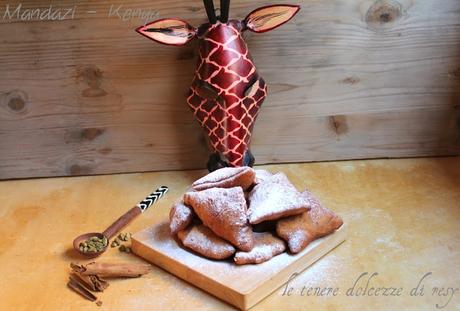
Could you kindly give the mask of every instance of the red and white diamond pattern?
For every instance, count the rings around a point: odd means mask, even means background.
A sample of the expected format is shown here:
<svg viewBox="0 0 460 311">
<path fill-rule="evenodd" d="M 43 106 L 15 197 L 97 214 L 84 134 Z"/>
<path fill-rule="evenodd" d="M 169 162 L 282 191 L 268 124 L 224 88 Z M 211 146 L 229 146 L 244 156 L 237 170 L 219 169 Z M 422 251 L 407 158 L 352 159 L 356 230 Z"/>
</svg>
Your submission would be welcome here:
<svg viewBox="0 0 460 311">
<path fill-rule="evenodd" d="M 244 154 L 248 150 L 253 126 L 258 114 L 261 105 L 267 94 L 267 87 L 263 80 L 258 75 L 240 31 L 230 21 L 229 25 L 218 23 L 210 26 L 207 32 L 203 37 L 200 46 L 200 54 L 195 76 L 195 80 L 203 81 L 212 86 L 223 100 L 204 98 L 196 88 L 196 83 L 192 84 L 191 91 L 187 101 L 195 116 L 210 138 L 211 145 L 215 152 L 219 152 L 225 156 L 231 166 L 242 166 Z M 244 94 L 250 83 L 258 80 L 247 95 Z"/>
</svg>

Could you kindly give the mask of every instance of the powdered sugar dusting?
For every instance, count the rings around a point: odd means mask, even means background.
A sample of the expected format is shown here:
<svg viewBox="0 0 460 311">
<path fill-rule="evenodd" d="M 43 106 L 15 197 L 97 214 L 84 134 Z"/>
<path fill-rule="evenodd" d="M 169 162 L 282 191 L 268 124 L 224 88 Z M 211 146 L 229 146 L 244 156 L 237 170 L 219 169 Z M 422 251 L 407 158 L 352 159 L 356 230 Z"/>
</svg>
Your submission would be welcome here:
<svg viewBox="0 0 460 311">
<path fill-rule="evenodd" d="M 329 234 L 340 227 L 343 223 L 341 219 L 331 211 L 323 206 L 307 189 L 301 194 L 310 202 L 311 208 L 308 212 L 278 220 L 276 227 L 276 231 L 278 235 L 288 242 L 288 245 L 291 252 L 296 253 L 304 249 L 310 242 L 319 237 Z"/>
<path fill-rule="evenodd" d="M 226 189 L 222 188 L 212 188 L 197 192 L 189 192 L 184 195 L 184 199 L 185 203 L 191 205 L 195 212 L 205 225 L 211 229 L 216 234 L 220 237 L 230 242 L 237 247 L 244 250 L 252 249 L 253 241 L 252 231 L 247 222 L 247 209 L 246 202 L 243 191 L 241 187 L 235 187 Z"/>
<path fill-rule="evenodd" d="M 263 284 L 304 255 L 319 246 L 321 239 L 313 241 L 303 252 L 295 255 L 290 255 L 285 252 L 265 262 L 255 265 L 237 265 L 231 260 L 215 260 L 207 259 L 182 247 L 170 234 L 167 222 L 162 222 L 136 235 L 133 237 L 149 249 L 152 249 L 166 257 L 171 261 L 169 265 L 174 267 L 181 266 L 186 267 L 186 269 L 170 269 L 166 266 L 160 265 L 165 269 L 174 273 L 182 271 L 187 274 L 191 273 L 195 273 L 211 279 L 215 282 L 239 292 L 249 292 Z M 157 264 L 156 255 L 149 255 L 152 262 Z M 178 277 L 185 278 L 185 274 L 177 274 Z M 165 260 L 159 260 L 162 264 Z"/>
<path fill-rule="evenodd" d="M 255 240 L 255 244 L 252 250 L 248 252 L 237 252 L 235 255 L 234 260 L 236 264 L 259 263 L 266 261 L 279 254 L 283 253 L 285 250 L 285 245 L 283 241 L 267 231 L 262 233 L 254 233 Z"/>
<path fill-rule="evenodd" d="M 249 196 L 250 207 L 248 211 L 249 221 L 252 224 L 256 224 L 266 220 L 275 220 L 282 217 L 301 213 L 309 209 L 310 203 L 297 190 L 289 181 L 283 173 L 277 173 L 254 187 Z"/>
<path fill-rule="evenodd" d="M 260 183 L 270 178 L 273 174 L 265 170 L 261 169 L 256 169 L 255 171 L 254 169 L 256 179 L 256 183 Z"/>
<path fill-rule="evenodd" d="M 311 241 L 313 236 L 314 230 L 314 226 L 308 212 L 304 212 L 303 214 L 297 215 L 285 218 L 278 221 L 276 227 L 276 231 L 279 236 L 288 242 L 289 249 L 293 253 L 298 253 L 308 245 Z"/>
<path fill-rule="evenodd" d="M 197 225 L 187 229 L 179 232 L 178 235 L 179 238 L 185 246 L 209 258 L 218 259 L 223 259 L 229 257 L 235 253 L 235 248 L 230 244 L 217 236 L 210 230 L 206 227 L 202 225 Z"/>
<path fill-rule="evenodd" d="M 170 229 L 172 234 L 176 234 L 179 231 L 184 229 L 192 222 L 194 215 L 193 210 L 182 202 L 174 204 L 170 211 Z"/>
<path fill-rule="evenodd" d="M 182 260 L 193 258 L 192 265 L 197 257 L 202 261 L 192 267 L 207 276 L 207 269 L 216 264 L 221 268 L 220 263 L 224 265 L 226 270 L 240 267 L 233 264 L 230 259 L 217 261 L 212 259 L 225 259 L 235 254 L 235 249 L 228 241 L 240 249 L 233 258 L 238 265 L 243 265 L 247 263 L 262 263 L 266 266 L 270 263 L 271 272 L 282 268 L 293 256 L 285 253 L 286 243 L 268 231 L 253 233 L 248 221 L 252 216 L 258 218 L 258 223 L 268 220 L 276 220 L 277 225 L 290 220 L 291 224 L 287 227 L 287 235 L 278 233 L 278 225 L 276 230 L 279 236 L 286 240 L 291 250 L 297 248 L 302 251 L 315 236 L 311 238 L 310 232 L 304 228 L 305 223 L 309 221 L 309 227 L 319 224 L 313 222 L 308 211 L 311 205 L 316 209 L 312 213 L 318 221 L 324 221 L 323 213 L 316 210 L 323 210 L 330 211 L 322 207 L 321 203 L 307 190 L 301 195 L 282 172 L 274 175 L 264 170 L 257 170 L 261 180 L 248 195 L 252 207 L 248 210 L 242 187 L 220 188 L 215 187 L 200 191 L 191 188 L 184 196 L 184 200 L 177 204 L 171 211 L 171 226 L 175 228 L 182 223 L 194 217 L 195 212 L 205 225 L 197 225 L 185 229 L 181 229 L 178 235 L 182 243 L 178 243 L 172 236 L 163 239 L 165 243 L 158 245 L 163 251 L 165 246 L 174 255 L 174 259 L 186 263 Z M 229 184 L 229 180 L 248 170 L 255 174 L 251 168 L 227 168 L 231 170 L 207 175 L 193 184 L 204 182 L 208 183 L 225 181 L 225 185 Z M 152 232 L 155 236 L 155 243 L 161 242 L 162 237 L 159 231 Z M 195 252 L 187 251 L 182 248 L 182 244 Z M 235 172 L 237 174 L 229 177 L 229 172 Z M 201 258 L 197 253 L 211 259 Z M 218 273 L 221 277 L 227 273 Z M 292 223 L 297 224 L 292 229 Z M 306 216 L 309 220 L 301 219 Z M 283 262 L 279 257 L 285 258 Z M 314 241 L 307 249 L 311 248 Z M 187 266 L 191 267 L 187 261 Z"/>
<path fill-rule="evenodd" d="M 193 186 L 199 185 L 204 183 L 221 181 L 222 180 L 233 176 L 241 172 L 247 168 L 243 167 L 223 167 L 225 168 L 218 169 L 195 181 L 192 185 Z"/>
<path fill-rule="evenodd" d="M 308 245 L 309 240 L 307 235 L 305 231 L 300 230 L 290 233 L 288 239 L 288 243 L 290 250 L 296 253 L 301 250 Z"/>
<path fill-rule="evenodd" d="M 221 260 L 217 261 L 203 257 L 184 248 L 170 235 L 167 222 L 163 222 L 153 227 L 146 232 L 148 239 L 142 242 L 150 247 L 159 251 L 168 257 L 177 262 L 199 272 L 201 274 L 210 276 L 215 280 L 219 282 L 225 277 L 235 277 L 245 275 L 249 275 L 258 278 L 264 278 L 277 273 L 298 257 L 284 253 L 258 265 L 246 265 L 238 266 L 231 260 Z M 246 285 L 240 283 L 236 285 L 240 289 Z"/>
<path fill-rule="evenodd" d="M 342 219 L 332 211 L 324 206 L 309 190 L 305 190 L 302 194 L 309 201 L 311 205 L 311 209 L 308 213 L 310 217 L 312 222 L 316 227 L 316 236 L 323 236 L 330 233 L 334 230 L 338 229 L 343 223 Z"/>
</svg>

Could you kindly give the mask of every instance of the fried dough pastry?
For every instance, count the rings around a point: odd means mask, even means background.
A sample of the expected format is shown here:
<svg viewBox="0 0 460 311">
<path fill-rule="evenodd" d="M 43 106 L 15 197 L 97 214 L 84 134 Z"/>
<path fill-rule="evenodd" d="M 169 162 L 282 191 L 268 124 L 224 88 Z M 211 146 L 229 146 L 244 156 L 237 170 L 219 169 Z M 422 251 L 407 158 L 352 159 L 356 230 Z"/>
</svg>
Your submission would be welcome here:
<svg viewBox="0 0 460 311">
<path fill-rule="evenodd" d="M 181 241 L 184 246 L 208 258 L 218 260 L 227 258 L 231 256 L 235 253 L 235 248 L 229 243 L 216 235 L 208 228 L 203 225 L 195 225 L 183 230 L 178 232 L 178 237 Z"/>
<path fill-rule="evenodd" d="M 283 173 L 278 173 L 257 184 L 249 195 L 249 203 L 248 216 L 250 224 L 257 224 L 264 221 L 271 220 L 276 220 L 280 218 L 299 214 L 308 211 L 310 207 L 310 202 L 294 187 Z"/>
<path fill-rule="evenodd" d="M 255 179 L 255 173 L 253 169 L 249 167 L 239 167 L 235 168 L 231 167 L 225 167 L 212 172 L 205 176 L 199 179 L 192 184 L 192 189 L 198 191 L 216 187 L 221 188 L 230 188 L 239 186 L 246 190 L 254 183 Z"/>
<path fill-rule="evenodd" d="M 239 249 L 244 251 L 248 251 L 252 249 L 254 242 L 253 234 L 250 226 L 247 221 L 247 209 L 246 202 L 243 191 L 241 187 L 236 187 L 232 188 L 214 188 L 193 192 L 189 192 L 184 195 L 184 202 L 193 207 L 195 212 L 204 224 L 212 230 L 215 234 L 231 243 Z"/>
<path fill-rule="evenodd" d="M 173 235 L 177 234 L 180 231 L 184 229 L 190 225 L 193 219 L 194 215 L 193 209 L 186 205 L 185 205 L 183 201 L 177 203 L 172 206 L 169 214 L 170 222 L 169 227 L 170 225 L 170 230 Z"/>
<path fill-rule="evenodd" d="M 254 233 L 254 237 L 255 241 L 254 246 L 252 250 L 248 252 L 244 252 L 240 251 L 236 252 L 234 259 L 235 263 L 239 265 L 248 264 L 256 264 L 261 263 L 267 261 L 273 257 L 284 252 L 286 248 L 284 241 L 276 237 L 272 233 L 266 232 L 261 233 Z"/>
<path fill-rule="evenodd" d="M 259 183 L 273 176 L 274 175 L 266 170 L 260 169 L 256 169 L 255 171 L 254 169 L 255 175 L 255 183 Z"/>
<path fill-rule="evenodd" d="M 301 194 L 310 201 L 311 207 L 310 211 L 304 213 L 279 220 L 276 225 L 276 233 L 287 242 L 291 253 L 297 253 L 301 251 L 315 239 L 328 235 L 340 227 L 343 223 L 342 219 L 330 210 L 323 206 L 309 191 L 306 191 Z"/>
</svg>

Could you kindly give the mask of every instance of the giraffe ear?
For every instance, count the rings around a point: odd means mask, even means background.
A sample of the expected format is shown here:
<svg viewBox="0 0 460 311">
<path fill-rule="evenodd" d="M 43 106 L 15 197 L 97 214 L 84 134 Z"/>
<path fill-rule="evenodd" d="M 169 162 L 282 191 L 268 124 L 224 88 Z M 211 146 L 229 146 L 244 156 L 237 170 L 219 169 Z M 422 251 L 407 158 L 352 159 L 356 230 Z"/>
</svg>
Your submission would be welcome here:
<svg viewBox="0 0 460 311">
<path fill-rule="evenodd" d="M 300 10 L 300 5 L 271 5 L 263 7 L 257 9 L 248 14 L 244 21 L 245 24 L 248 29 L 254 32 L 260 33 L 268 31 L 278 27 L 287 22 Z"/>
<path fill-rule="evenodd" d="M 196 33 L 196 29 L 186 22 L 182 20 L 169 18 L 170 19 L 160 19 L 140 27 L 136 29 L 137 32 L 144 36 L 157 42 L 169 45 L 184 45 L 195 37 Z"/>
</svg>

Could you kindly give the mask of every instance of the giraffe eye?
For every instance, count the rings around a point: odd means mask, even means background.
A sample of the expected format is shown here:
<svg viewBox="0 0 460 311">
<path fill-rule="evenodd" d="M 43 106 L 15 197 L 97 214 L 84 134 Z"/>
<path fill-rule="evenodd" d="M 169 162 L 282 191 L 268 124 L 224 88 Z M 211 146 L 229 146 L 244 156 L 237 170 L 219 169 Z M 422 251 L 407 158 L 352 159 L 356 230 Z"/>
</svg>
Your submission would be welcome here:
<svg viewBox="0 0 460 311">
<path fill-rule="evenodd" d="M 249 85 L 245 91 L 244 94 L 245 97 L 253 97 L 255 95 L 259 88 L 260 83 L 259 79 L 257 79 Z"/>
</svg>

